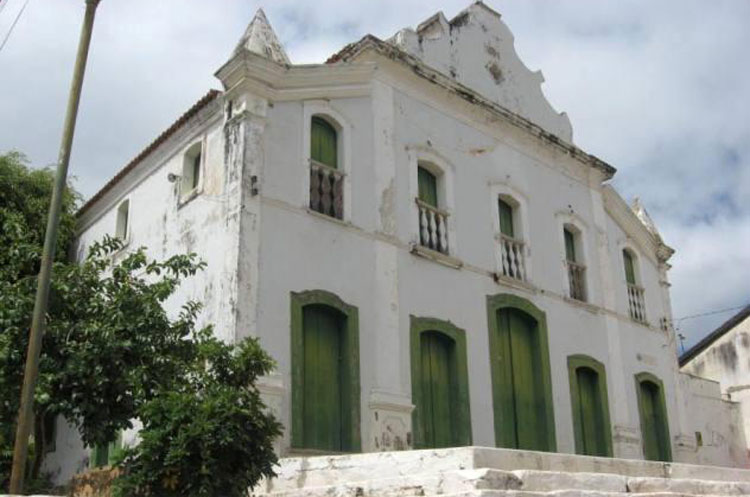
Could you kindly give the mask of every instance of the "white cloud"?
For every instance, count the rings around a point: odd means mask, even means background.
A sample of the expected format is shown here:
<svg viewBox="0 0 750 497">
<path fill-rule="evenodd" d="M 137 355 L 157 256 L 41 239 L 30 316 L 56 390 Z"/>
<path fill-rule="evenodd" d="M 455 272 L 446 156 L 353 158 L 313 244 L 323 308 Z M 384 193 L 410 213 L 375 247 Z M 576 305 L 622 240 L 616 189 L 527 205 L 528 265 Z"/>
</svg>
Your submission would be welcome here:
<svg viewBox="0 0 750 497">
<path fill-rule="evenodd" d="M 556 2 L 549 0 L 488 0 L 514 32 L 518 53 L 531 69 L 541 68 L 546 76 L 545 92 L 557 110 L 566 111 L 572 120 L 576 144 L 619 168 L 615 184 L 627 198 L 640 194 L 667 241 L 678 250 L 672 271 L 674 315 L 682 316 L 750 301 L 750 250 L 750 204 L 746 201 L 750 188 L 750 69 L 745 62 L 750 41 L 750 2 L 681 0 L 654 2 L 645 0 Z M 208 89 L 220 86 L 211 76 L 231 52 L 259 3 L 245 0 L 131 0 L 124 2 L 103 0 L 99 9 L 72 161 L 72 173 L 78 177 L 78 187 L 89 196 Z M 39 165 L 55 161 L 71 68 L 84 6 L 83 0 L 33 0 L 0 57 L 0 151 L 15 148 L 25 151 Z M 295 63 L 321 62 L 344 45 L 368 33 L 385 38 L 404 26 L 413 26 L 441 9 L 451 18 L 470 1 L 391 0 L 363 2 L 324 0 L 313 2 L 278 0 L 266 3 L 265 10 Z M 691 342 L 729 315 L 718 315 L 705 320 L 683 321 L 683 329 Z M 0 16 L 0 35 L 4 34 L 22 0 L 12 0 Z"/>
</svg>

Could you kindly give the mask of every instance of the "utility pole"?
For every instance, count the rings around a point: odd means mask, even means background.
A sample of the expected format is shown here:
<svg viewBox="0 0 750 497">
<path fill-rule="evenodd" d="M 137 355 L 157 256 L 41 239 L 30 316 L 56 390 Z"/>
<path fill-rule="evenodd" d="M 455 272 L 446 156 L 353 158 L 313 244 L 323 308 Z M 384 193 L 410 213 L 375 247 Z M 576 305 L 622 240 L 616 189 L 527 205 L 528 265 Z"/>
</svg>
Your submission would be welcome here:
<svg viewBox="0 0 750 497">
<path fill-rule="evenodd" d="M 15 440 L 9 494 L 20 494 L 23 490 L 29 439 L 33 418 L 34 393 L 38 376 L 38 369 L 48 301 L 50 280 L 56 247 L 62 198 L 67 182 L 67 174 L 78 109 L 96 10 L 100 0 L 86 0 L 86 8 L 73 75 L 58 159 L 55 181 L 49 212 L 40 269 L 27 353 L 23 384 Z"/>
</svg>

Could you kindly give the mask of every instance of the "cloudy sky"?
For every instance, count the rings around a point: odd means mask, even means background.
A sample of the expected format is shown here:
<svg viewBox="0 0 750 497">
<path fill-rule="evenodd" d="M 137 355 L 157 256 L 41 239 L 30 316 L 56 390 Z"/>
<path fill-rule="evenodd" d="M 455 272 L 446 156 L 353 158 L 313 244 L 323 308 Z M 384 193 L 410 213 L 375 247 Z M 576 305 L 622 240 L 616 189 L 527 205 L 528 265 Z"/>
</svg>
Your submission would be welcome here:
<svg viewBox="0 0 750 497">
<path fill-rule="evenodd" d="M 544 91 L 556 109 L 567 111 L 573 123 L 575 144 L 618 167 L 615 185 L 628 200 L 639 194 L 668 243 L 677 249 L 671 273 L 674 314 L 677 318 L 750 303 L 750 66 L 747 62 L 750 43 L 750 1 L 730 0 L 696 1 L 602 0 L 487 0 L 514 32 L 518 53 L 531 69 L 542 69 L 546 79 Z M 227 59 L 257 7 L 263 7 L 294 63 L 320 62 L 345 44 L 369 33 L 385 38 L 404 26 L 414 26 L 440 9 L 450 18 L 467 5 L 470 0 L 368 0 L 268 1 L 265 5 L 253 0 L 102 0 L 98 14 L 71 165 L 78 189 L 88 197 L 207 90 L 220 87 L 211 74 Z M 25 152 L 37 166 L 54 163 L 85 0 L 30 0 L 0 57 L 0 153 L 13 148 Z M 731 312 L 678 322 L 688 345 L 731 316 Z M 26 0 L 0 0 L 0 42 Z"/>
</svg>

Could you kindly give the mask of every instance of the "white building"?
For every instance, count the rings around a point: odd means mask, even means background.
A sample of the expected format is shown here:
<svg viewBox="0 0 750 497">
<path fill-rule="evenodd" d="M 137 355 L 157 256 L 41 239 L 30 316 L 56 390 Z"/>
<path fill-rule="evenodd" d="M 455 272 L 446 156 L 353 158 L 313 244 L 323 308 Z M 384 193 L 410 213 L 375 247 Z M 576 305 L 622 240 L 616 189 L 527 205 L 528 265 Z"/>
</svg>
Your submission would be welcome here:
<svg viewBox="0 0 750 497">
<path fill-rule="evenodd" d="M 419 447 L 473 445 L 731 465 L 745 465 L 744 443 L 728 433 L 738 406 L 723 401 L 710 384 L 678 373 L 667 276 L 672 249 L 665 245 L 642 208 L 631 209 L 608 183 L 616 169 L 573 145 L 569 117 L 554 110 L 541 92 L 542 73 L 528 70 L 515 53 L 512 34 L 495 11 L 478 1 L 449 21 L 441 12 L 385 41 L 368 36 L 336 53 L 324 64 L 292 65 L 260 10 L 230 58 L 216 73 L 224 91 L 210 92 L 91 199 L 81 210 L 79 258 L 92 242 L 114 232 L 132 247 L 146 246 L 155 258 L 192 250 L 208 262 L 207 270 L 184 285 L 178 298 L 204 301 L 203 320 L 229 342 L 253 334 L 278 362 L 278 372 L 262 381 L 264 396 L 286 428 L 278 449 L 282 455 L 410 449 Z M 73 435 L 62 429 L 48 465 L 62 478 L 86 464 L 87 455 Z M 707 423 L 724 436 L 717 445 L 697 447 L 695 431 Z"/>
<path fill-rule="evenodd" d="M 745 434 L 750 433 L 750 305 L 743 308 L 683 354 L 679 360 L 682 372 L 711 380 L 719 384 L 724 397 L 742 405 L 743 420 L 736 427 L 743 428 Z M 712 432 L 709 426 L 702 433 L 702 443 L 712 443 L 725 434 Z"/>
</svg>

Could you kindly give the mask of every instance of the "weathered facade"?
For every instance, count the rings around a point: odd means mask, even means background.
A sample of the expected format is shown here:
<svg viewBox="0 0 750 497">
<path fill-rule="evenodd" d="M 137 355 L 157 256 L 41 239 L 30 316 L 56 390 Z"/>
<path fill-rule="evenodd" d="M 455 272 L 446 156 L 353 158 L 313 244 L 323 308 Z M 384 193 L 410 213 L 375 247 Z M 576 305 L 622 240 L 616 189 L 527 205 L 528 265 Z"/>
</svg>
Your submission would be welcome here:
<svg viewBox="0 0 750 497">
<path fill-rule="evenodd" d="M 741 405 L 742 409 L 737 413 L 739 418 L 735 423 L 738 429 L 744 428 L 745 434 L 750 433 L 750 386 L 750 306 L 746 306 L 682 355 L 679 360 L 681 371 L 692 376 L 701 377 L 713 383 L 712 388 L 721 392 L 724 397 Z M 703 437 L 702 444 L 711 444 L 723 437 L 723 433 L 714 433 L 706 426 L 702 429 Z"/>
<path fill-rule="evenodd" d="M 616 169 L 574 146 L 569 118 L 553 109 L 541 93 L 542 73 L 529 71 L 515 54 L 512 35 L 495 11 L 477 2 L 450 21 L 440 13 L 384 42 L 369 35 L 318 65 L 292 65 L 261 11 L 257 14 L 229 61 L 216 73 L 225 91 L 211 92 L 81 209 L 78 258 L 92 242 L 112 233 L 158 257 L 189 249 L 206 260 L 208 269 L 183 286 L 174 307 L 190 297 L 206 303 L 202 319 L 227 341 L 255 335 L 278 362 L 278 371 L 261 382 L 265 399 L 287 428 L 278 446 L 281 455 L 392 450 L 461 445 L 499 446 L 639 459 L 698 461 L 706 449 L 695 443 L 692 381 L 678 372 L 667 275 L 672 249 L 665 245 L 642 207 L 630 208 L 608 183 Z M 724 416 L 703 420 L 725 439 L 712 450 L 709 462 L 722 465 L 745 465 L 744 453 L 736 455 L 725 417 L 733 408 L 708 388 L 715 410 Z M 49 458 L 50 468 L 62 477 L 85 465 L 86 453 L 73 438 L 67 439 L 61 422 L 58 451 Z"/>
</svg>

